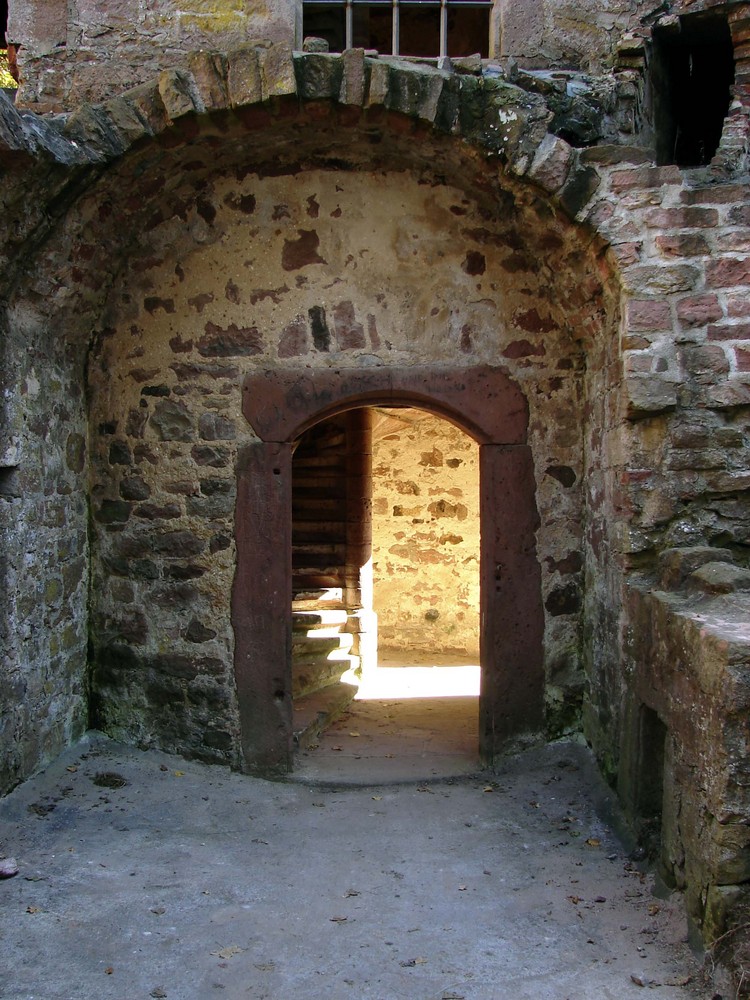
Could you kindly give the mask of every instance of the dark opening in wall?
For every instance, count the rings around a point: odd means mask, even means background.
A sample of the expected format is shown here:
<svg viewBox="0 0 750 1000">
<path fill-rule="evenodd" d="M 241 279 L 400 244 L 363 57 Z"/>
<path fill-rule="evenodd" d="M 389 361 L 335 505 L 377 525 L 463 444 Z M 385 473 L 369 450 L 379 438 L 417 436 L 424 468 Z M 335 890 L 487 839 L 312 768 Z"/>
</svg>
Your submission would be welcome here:
<svg viewBox="0 0 750 1000">
<path fill-rule="evenodd" d="M 654 29 L 652 72 L 653 102 L 657 163 L 678 165 L 687 167 L 707 164 L 716 153 L 730 102 L 730 89 L 734 81 L 734 61 L 731 37 L 726 17 L 717 13 L 682 18 L 673 26 Z"/>
<path fill-rule="evenodd" d="M 639 738 L 638 783 L 636 793 L 636 808 L 638 816 L 638 836 L 650 859 L 655 860 L 660 852 L 664 786 L 664 775 L 667 729 L 656 712 L 644 705 L 641 709 Z"/>
<path fill-rule="evenodd" d="M 15 498 L 20 497 L 21 493 L 19 468 L 15 467 L 2 467 L 0 470 L 0 497 L 9 498 Z"/>
<path fill-rule="evenodd" d="M 323 38 L 328 42 L 330 51 L 339 52 L 351 47 L 372 48 L 383 54 L 399 54 L 424 57 L 452 56 L 457 57 L 478 53 L 485 58 L 489 55 L 490 0 L 417 0 L 346 0 L 305 0 L 303 7 L 303 35 Z"/>
<path fill-rule="evenodd" d="M 0 0 L 0 48 L 5 48 L 7 43 L 6 36 L 7 32 L 8 12 L 8 4 L 7 0 Z"/>
</svg>

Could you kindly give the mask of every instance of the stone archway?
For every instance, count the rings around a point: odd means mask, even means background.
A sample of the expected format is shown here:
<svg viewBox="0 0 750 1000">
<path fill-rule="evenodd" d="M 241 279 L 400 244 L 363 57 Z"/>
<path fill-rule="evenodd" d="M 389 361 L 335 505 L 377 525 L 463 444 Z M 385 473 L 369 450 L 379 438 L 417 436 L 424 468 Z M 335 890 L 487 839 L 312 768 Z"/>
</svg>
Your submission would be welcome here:
<svg viewBox="0 0 750 1000">
<path fill-rule="evenodd" d="M 470 368 L 406 367 L 309 371 L 279 370 L 247 375 L 243 387 L 243 413 L 260 439 L 244 449 L 238 468 L 236 523 L 237 567 L 232 600 L 236 676 L 245 769 L 257 773 L 287 772 L 291 765 L 292 725 L 289 601 L 291 589 L 291 477 L 292 443 L 301 432 L 328 415 L 365 405 L 416 404 L 451 421 L 475 438 L 480 445 L 481 595 L 480 648 L 482 679 L 480 698 L 480 756 L 487 762 L 523 735 L 540 731 L 543 711 L 543 618 L 540 571 L 536 556 L 535 532 L 539 522 L 531 450 L 526 441 L 528 413 L 524 395 L 502 370 L 487 365 Z"/>
</svg>

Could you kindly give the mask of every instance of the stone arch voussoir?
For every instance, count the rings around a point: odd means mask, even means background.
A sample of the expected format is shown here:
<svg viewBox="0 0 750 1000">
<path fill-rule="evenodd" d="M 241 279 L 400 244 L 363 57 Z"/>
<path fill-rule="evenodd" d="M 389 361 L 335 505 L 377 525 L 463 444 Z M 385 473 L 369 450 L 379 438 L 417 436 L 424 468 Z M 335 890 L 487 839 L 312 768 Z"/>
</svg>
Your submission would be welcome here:
<svg viewBox="0 0 750 1000">
<path fill-rule="evenodd" d="M 20 112 L 0 96 L 0 152 L 32 154 L 35 158 L 71 167 L 105 165 L 118 159 L 138 144 L 153 138 L 170 145 L 186 142 L 198 127 L 197 118 L 224 112 L 246 117 L 260 114 L 258 124 L 289 115 L 289 106 L 327 103 L 335 106 L 343 119 L 387 113 L 402 120 L 401 129 L 424 127 L 462 140 L 512 178 L 530 180 L 570 216 L 576 218 L 601 183 L 596 167 L 581 162 L 577 151 L 547 130 L 552 115 L 541 97 L 501 79 L 460 74 L 392 57 L 370 57 L 361 49 L 348 50 L 342 54 L 298 53 L 281 44 L 258 41 L 226 53 L 201 51 L 188 54 L 182 67 L 163 71 L 158 77 L 97 105 L 84 104 L 61 123 Z"/>
</svg>

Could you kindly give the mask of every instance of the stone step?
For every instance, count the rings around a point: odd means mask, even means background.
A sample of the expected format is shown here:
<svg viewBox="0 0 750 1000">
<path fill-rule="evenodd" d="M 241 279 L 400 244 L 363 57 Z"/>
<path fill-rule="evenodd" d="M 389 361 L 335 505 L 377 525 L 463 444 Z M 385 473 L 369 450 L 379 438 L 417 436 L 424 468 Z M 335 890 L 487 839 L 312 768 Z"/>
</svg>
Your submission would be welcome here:
<svg viewBox="0 0 750 1000">
<path fill-rule="evenodd" d="M 313 560 L 316 562 L 323 558 L 329 563 L 337 565 L 346 561 L 346 541 L 336 540 L 327 539 L 304 541 L 295 541 L 294 550 L 294 559 L 297 564 L 309 565 Z"/>
<path fill-rule="evenodd" d="M 301 631 L 305 629 L 319 631 L 337 626 L 342 627 L 348 622 L 348 615 L 346 609 L 322 607 L 317 609 L 299 609 L 293 604 L 292 617 L 292 629 Z"/>
<path fill-rule="evenodd" d="M 343 589 L 339 586 L 318 588 L 314 587 L 305 586 L 294 588 L 293 594 L 292 607 L 293 612 L 299 611 L 322 610 L 345 610 L 343 599 Z"/>
<path fill-rule="evenodd" d="M 309 635 L 303 632 L 295 631 L 292 635 L 292 658 L 307 657 L 311 659 L 320 659 L 340 651 L 347 651 L 351 649 L 355 638 L 353 633 L 341 632 L 338 627 L 334 627 L 330 630 L 324 628 Z"/>
<path fill-rule="evenodd" d="M 297 572 L 293 573 L 292 587 L 294 593 L 304 590 L 319 589 L 336 589 L 341 590 L 341 581 L 344 575 L 342 567 L 339 573 L 331 572 L 327 573 L 318 571 L 314 572 Z"/>
<path fill-rule="evenodd" d="M 320 734 L 341 716 L 354 698 L 357 690 L 356 685 L 338 681 L 308 695 L 294 699 L 293 714 L 293 730 L 295 749 L 302 749 L 316 741 Z"/>
<path fill-rule="evenodd" d="M 346 674 L 347 678 L 360 667 L 359 657 L 345 653 L 326 659 L 292 664 L 292 693 L 294 699 L 308 695 L 329 685 L 340 681 Z"/>
</svg>

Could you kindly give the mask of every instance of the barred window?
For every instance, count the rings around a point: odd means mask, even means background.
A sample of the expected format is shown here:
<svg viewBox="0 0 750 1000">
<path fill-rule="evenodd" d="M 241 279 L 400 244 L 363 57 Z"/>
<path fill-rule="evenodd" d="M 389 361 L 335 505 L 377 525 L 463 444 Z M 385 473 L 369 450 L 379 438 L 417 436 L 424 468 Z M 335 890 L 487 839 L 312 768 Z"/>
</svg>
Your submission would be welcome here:
<svg viewBox="0 0 750 1000">
<path fill-rule="evenodd" d="M 493 0 L 303 0 L 303 35 L 324 38 L 329 44 L 330 52 L 340 52 L 346 48 L 359 47 L 375 49 L 382 54 L 434 57 L 447 55 L 456 57 L 479 53 L 486 58 L 489 54 L 490 15 Z"/>
</svg>

